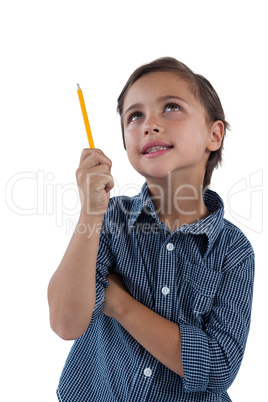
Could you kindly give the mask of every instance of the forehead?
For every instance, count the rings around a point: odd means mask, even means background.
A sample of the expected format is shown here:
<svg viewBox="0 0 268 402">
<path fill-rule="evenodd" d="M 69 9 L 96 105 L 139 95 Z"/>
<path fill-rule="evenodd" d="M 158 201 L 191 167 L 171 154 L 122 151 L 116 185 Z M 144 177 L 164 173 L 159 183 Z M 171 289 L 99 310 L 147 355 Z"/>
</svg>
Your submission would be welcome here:
<svg viewBox="0 0 268 402">
<path fill-rule="evenodd" d="M 178 96 L 186 100 L 190 105 L 195 106 L 199 104 L 195 98 L 189 87 L 188 82 L 177 74 L 172 72 L 153 72 L 145 75 L 140 78 L 131 85 L 126 94 L 123 106 L 123 112 L 130 106 L 134 103 L 142 103 L 156 99 L 159 97 L 167 95 L 174 96 Z"/>
</svg>

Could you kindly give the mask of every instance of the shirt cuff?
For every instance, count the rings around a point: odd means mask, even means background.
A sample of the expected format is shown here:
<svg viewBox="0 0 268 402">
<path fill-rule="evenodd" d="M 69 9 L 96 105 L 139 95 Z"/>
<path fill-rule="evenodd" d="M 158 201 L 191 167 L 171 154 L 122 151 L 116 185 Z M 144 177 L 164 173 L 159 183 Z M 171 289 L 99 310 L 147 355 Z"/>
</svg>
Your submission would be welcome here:
<svg viewBox="0 0 268 402">
<path fill-rule="evenodd" d="M 205 391 L 209 383 L 210 365 L 210 358 L 208 338 L 206 334 L 201 329 L 197 327 L 185 324 L 179 324 L 181 333 L 182 355 L 182 361 L 184 376 L 183 381 L 183 385 L 185 392 L 196 392 Z"/>
</svg>

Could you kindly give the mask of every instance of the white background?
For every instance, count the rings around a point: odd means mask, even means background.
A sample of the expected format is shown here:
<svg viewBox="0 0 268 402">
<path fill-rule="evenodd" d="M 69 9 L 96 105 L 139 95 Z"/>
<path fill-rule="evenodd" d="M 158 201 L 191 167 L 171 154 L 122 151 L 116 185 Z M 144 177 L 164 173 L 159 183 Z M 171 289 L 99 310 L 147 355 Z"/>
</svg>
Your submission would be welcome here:
<svg viewBox="0 0 268 402">
<path fill-rule="evenodd" d="M 61 260 L 70 239 L 79 211 L 79 204 L 75 176 L 82 149 L 88 145 L 76 90 L 77 81 L 82 88 L 96 147 L 101 148 L 113 161 L 112 171 L 116 184 L 112 195 L 137 193 L 143 182 L 128 162 L 122 143 L 119 118 L 116 112 L 116 100 L 129 75 L 140 65 L 162 56 L 173 56 L 209 79 L 220 96 L 227 118 L 232 127 L 225 144 L 224 165 L 213 175 L 212 188 L 221 194 L 226 206 L 226 217 L 242 229 L 254 246 L 256 257 L 255 288 L 251 330 L 244 359 L 238 375 L 229 392 L 234 402 L 267 402 L 267 367 L 268 353 L 266 332 L 267 292 L 267 222 L 264 209 L 267 174 L 267 73 L 268 69 L 266 1 L 173 1 L 140 0 L 130 1 L 29 1 L 1 1 L 0 16 L 1 60 L 0 64 L 1 200 L 1 365 L 2 369 L 0 395 L 2 401 L 26 401 L 52 402 L 57 400 L 55 392 L 64 363 L 72 343 L 61 340 L 50 330 L 46 292 L 49 280 Z"/>
</svg>

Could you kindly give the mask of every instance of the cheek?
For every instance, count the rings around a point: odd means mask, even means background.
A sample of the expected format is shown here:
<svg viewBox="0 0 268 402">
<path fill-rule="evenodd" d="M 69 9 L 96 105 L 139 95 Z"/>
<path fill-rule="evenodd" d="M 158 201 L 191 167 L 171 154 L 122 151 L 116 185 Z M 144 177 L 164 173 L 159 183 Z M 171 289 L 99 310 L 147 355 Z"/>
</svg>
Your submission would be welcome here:
<svg viewBox="0 0 268 402">
<path fill-rule="evenodd" d="M 134 158 L 135 153 L 136 155 L 137 150 L 137 146 L 134 140 L 131 136 L 127 135 L 125 135 L 125 142 L 127 154 L 129 160 L 131 163 Z"/>
<path fill-rule="evenodd" d="M 184 141 L 195 144 L 200 145 L 204 142 L 204 137 L 205 129 L 202 124 L 201 125 L 197 119 L 196 122 L 193 118 L 193 120 L 189 121 L 182 122 L 179 127 L 178 132 L 178 137 L 179 137 Z"/>
<path fill-rule="evenodd" d="M 184 155 L 187 155 L 187 157 L 194 160 L 197 158 L 201 158 L 206 149 L 206 142 L 204 132 L 200 129 L 200 125 L 192 124 L 190 125 L 186 125 L 183 127 L 181 127 L 176 136 L 176 141 L 179 152 Z"/>
<path fill-rule="evenodd" d="M 128 129 L 129 130 L 126 130 L 124 135 L 126 147 L 127 151 L 129 150 L 127 149 L 134 151 L 137 147 L 137 137 L 133 131 Z"/>
<path fill-rule="evenodd" d="M 129 162 L 136 171 L 139 172 L 140 160 L 137 154 L 138 153 L 135 153 L 131 147 L 127 147 L 127 154 L 128 160 Z"/>
</svg>

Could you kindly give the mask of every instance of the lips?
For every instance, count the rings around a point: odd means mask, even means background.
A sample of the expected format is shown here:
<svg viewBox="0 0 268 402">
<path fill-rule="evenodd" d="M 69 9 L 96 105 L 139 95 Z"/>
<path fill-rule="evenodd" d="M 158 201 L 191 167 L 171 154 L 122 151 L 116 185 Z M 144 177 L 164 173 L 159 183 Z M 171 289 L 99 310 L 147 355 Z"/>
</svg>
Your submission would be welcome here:
<svg viewBox="0 0 268 402">
<path fill-rule="evenodd" d="M 142 154 L 146 154 L 147 150 L 151 149 L 149 148 L 160 147 L 173 148 L 173 146 L 164 142 L 160 141 L 152 141 L 154 142 L 149 142 L 144 145 L 142 149 Z"/>
</svg>

